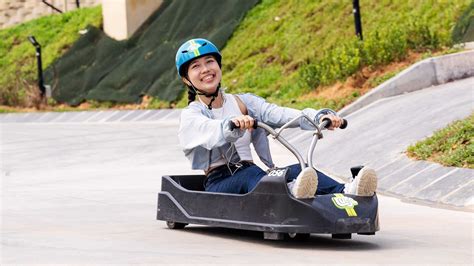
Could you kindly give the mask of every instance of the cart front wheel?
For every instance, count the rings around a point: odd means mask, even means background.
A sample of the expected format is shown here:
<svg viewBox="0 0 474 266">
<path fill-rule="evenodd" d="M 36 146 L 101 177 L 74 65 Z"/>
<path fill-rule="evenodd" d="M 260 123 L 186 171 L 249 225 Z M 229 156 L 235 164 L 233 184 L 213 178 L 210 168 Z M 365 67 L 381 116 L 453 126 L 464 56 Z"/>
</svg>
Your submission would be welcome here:
<svg viewBox="0 0 474 266">
<path fill-rule="evenodd" d="M 185 223 L 182 223 L 171 221 L 167 221 L 166 223 L 169 229 L 182 229 L 187 225 L 189 224 Z"/>
</svg>

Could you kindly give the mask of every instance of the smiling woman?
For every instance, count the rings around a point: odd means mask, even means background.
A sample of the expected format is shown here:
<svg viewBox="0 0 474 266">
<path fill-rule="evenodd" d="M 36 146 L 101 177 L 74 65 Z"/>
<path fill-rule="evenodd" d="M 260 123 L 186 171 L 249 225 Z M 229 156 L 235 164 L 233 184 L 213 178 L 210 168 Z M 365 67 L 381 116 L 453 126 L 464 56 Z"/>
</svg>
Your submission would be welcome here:
<svg viewBox="0 0 474 266">
<path fill-rule="evenodd" d="M 204 186 L 206 191 L 243 194 L 251 191 L 257 184 L 261 178 L 267 174 L 264 170 L 255 165 L 250 148 L 251 143 L 254 147 L 256 152 L 262 162 L 270 169 L 274 167 L 270 154 L 268 141 L 265 130 L 256 127 L 256 120 L 275 128 L 284 126 L 299 127 L 303 129 L 315 129 L 315 125 L 325 119 L 331 120 L 329 129 L 340 128 L 344 121 L 333 111 L 328 109 L 316 110 L 308 108 L 302 111 L 279 106 L 266 102 L 263 98 L 250 94 L 240 94 L 236 95 L 226 94 L 221 87 L 222 72 L 221 67 L 221 54 L 213 43 L 204 39 L 193 39 L 184 43 L 178 50 L 176 56 L 176 67 L 179 75 L 188 88 L 188 107 L 182 110 L 178 135 L 185 154 L 191 162 L 193 169 L 203 170 L 206 175 Z M 289 166 L 290 172 L 287 177 L 288 186 L 293 195 L 297 198 L 310 198 L 317 194 L 340 193 L 348 193 L 363 196 L 372 196 L 376 190 L 377 178 L 373 169 L 363 168 L 353 182 L 346 184 L 339 183 L 322 173 L 316 170 L 310 165 L 297 164 Z"/>
<path fill-rule="evenodd" d="M 196 99 L 196 95 L 203 95 L 211 98 L 207 105 L 209 109 L 212 109 L 212 103 L 218 95 L 220 86 L 220 81 L 222 76 L 221 67 L 221 55 L 217 47 L 212 43 L 204 39 L 192 39 L 182 45 L 179 49 L 176 55 L 176 67 L 179 75 L 188 88 L 188 105 Z M 201 77 L 202 70 L 204 70 L 203 74 L 207 76 L 205 84 L 201 84 L 203 77 Z M 199 89 L 195 86 L 197 83 Z M 205 86 L 202 89 L 201 86 Z"/>
</svg>

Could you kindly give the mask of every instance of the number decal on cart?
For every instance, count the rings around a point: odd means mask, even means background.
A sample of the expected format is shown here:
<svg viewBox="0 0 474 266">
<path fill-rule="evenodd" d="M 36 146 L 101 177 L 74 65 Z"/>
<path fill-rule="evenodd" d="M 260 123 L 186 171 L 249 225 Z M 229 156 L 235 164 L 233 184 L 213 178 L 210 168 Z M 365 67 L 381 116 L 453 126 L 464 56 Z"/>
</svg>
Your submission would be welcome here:
<svg viewBox="0 0 474 266">
<path fill-rule="evenodd" d="M 273 170 L 267 175 L 270 176 L 282 176 L 285 172 L 285 170 L 279 169 L 275 169 L 277 170 Z"/>
</svg>

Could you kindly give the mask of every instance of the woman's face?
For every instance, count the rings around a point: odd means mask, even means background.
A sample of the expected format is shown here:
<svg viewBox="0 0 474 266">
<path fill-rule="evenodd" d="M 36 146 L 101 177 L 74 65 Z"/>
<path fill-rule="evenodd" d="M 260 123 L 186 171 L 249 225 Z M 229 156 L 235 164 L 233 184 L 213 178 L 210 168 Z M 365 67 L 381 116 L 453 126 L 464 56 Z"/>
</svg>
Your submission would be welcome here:
<svg viewBox="0 0 474 266">
<path fill-rule="evenodd" d="M 209 55 L 194 60 L 190 64 L 188 68 L 188 78 L 196 88 L 204 92 L 213 93 L 217 87 L 221 80 L 222 74 L 220 67 L 216 60 L 213 56 Z M 185 82 L 189 85 L 186 79 L 183 78 L 184 82 Z"/>
</svg>

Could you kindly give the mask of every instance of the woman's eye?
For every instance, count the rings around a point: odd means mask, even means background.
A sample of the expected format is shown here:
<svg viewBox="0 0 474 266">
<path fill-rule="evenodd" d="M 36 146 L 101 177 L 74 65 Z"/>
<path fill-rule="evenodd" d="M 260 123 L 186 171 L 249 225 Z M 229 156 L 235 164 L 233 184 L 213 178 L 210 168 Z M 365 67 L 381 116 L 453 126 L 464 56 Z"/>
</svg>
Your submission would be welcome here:
<svg viewBox="0 0 474 266">
<path fill-rule="evenodd" d="M 195 69 L 199 66 L 196 64 L 195 64 L 191 66 L 191 69 Z"/>
</svg>

